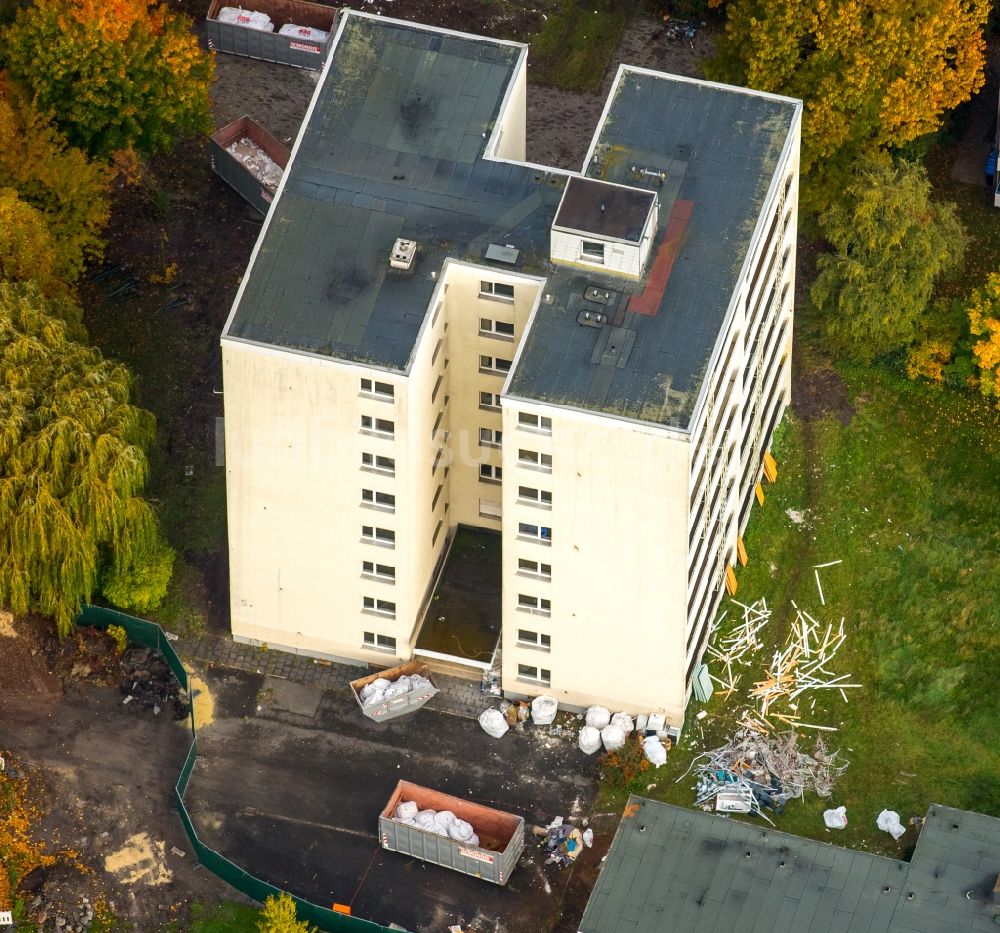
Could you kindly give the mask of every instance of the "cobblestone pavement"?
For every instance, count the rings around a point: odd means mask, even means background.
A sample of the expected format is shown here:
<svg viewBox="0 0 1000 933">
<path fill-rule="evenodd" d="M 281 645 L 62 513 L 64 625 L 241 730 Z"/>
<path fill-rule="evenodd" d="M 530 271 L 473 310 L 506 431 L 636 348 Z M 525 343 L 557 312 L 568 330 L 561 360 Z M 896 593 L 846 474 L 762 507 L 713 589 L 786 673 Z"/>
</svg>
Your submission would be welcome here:
<svg viewBox="0 0 1000 933">
<path fill-rule="evenodd" d="M 353 680 L 365 674 L 366 668 L 317 659 L 278 650 L 260 648 L 238 643 L 225 636 L 206 634 L 196 637 L 182 637 L 173 644 L 183 660 L 199 665 L 215 665 L 268 675 L 327 689 L 345 688 Z M 499 697 L 483 696 L 478 682 L 443 674 L 433 673 L 433 679 L 441 691 L 426 704 L 427 708 L 475 719 L 486 709 L 499 702 Z"/>
</svg>

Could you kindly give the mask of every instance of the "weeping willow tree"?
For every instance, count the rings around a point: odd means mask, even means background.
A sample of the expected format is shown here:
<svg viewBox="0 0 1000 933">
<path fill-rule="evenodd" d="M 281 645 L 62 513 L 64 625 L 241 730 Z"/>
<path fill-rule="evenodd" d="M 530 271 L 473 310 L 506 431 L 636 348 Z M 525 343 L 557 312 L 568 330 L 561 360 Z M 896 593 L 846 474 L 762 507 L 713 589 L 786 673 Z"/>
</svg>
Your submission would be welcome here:
<svg viewBox="0 0 1000 933">
<path fill-rule="evenodd" d="M 103 358 L 99 351 L 74 340 L 68 323 L 33 284 L 0 283 L 0 604 L 8 604 L 15 612 L 38 611 L 53 618 L 61 636 L 71 631 L 77 611 L 89 600 L 103 576 L 120 584 L 134 577 L 143 567 L 162 560 L 166 549 L 153 508 L 141 496 L 149 468 L 143 448 L 154 439 L 155 424 L 151 414 L 129 403 L 131 376 L 125 367 Z"/>
</svg>

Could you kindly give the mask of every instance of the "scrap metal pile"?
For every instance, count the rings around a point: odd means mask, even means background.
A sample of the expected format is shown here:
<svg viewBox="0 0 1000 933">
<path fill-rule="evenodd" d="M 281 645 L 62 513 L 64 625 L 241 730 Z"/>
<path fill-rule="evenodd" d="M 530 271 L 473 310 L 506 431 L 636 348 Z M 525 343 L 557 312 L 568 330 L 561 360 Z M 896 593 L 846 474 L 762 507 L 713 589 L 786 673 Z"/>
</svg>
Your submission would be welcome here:
<svg viewBox="0 0 1000 933">
<path fill-rule="evenodd" d="M 793 732 L 781 735 L 766 736 L 754 730 L 743 728 L 724 745 L 696 757 L 687 772 L 677 780 L 682 780 L 693 770 L 697 777 L 695 805 L 707 810 L 714 809 L 719 812 L 752 813 L 766 817 L 762 810 L 770 809 L 780 813 L 788 800 L 802 797 L 807 790 L 811 790 L 821 797 L 829 797 L 837 780 L 847 768 L 847 763 L 839 761 L 839 753 L 828 750 L 822 737 L 817 738 L 813 752 L 809 754 L 799 748 L 797 735 Z"/>
</svg>

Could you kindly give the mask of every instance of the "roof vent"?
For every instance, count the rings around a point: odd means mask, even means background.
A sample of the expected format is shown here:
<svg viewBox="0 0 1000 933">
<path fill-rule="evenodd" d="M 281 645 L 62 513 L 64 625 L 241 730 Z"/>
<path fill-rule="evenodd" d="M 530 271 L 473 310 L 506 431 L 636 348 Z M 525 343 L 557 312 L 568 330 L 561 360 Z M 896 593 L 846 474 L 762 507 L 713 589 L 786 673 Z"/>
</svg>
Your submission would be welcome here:
<svg viewBox="0 0 1000 933">
<path fill-rule="evenodd" d="M 417 245 L 416 241 L 399 238 L 395 242 L 390 255 L 390 266 L 395 269 L 406 271 L 410 270 L 415 259 Z"/>
<path fill-rule="evenodd" d="M 600 327 L 608 322 L 608 315 L 604 312 L 589 310 L 584 310 L 579 312 L 577 319 L 579 325 L 583 326 Z"/>
</svg>

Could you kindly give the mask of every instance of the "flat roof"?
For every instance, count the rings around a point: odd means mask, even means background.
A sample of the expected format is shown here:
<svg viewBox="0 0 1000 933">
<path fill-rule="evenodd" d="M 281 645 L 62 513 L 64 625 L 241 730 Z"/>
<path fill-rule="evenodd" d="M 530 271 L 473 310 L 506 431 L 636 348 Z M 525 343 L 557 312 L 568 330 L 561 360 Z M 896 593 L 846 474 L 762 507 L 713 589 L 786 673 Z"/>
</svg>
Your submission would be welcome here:
<svg viewBox="0 0 1000 933">
<path fill-rule="evenodd" d="M 1000 867 L 1000 819 L 938 805 L 930 806 L 910 863 L 807 839 L 700 811 L 690 810 L 632 796 L 579 926 L 581 933 L 793 933 L 948 933 L 996 930 L 992 892 Z"/>
<path fill-rule="evenodd" d="M 342 14 L 341 31 L 223 337 L 406 372 L 443 263 L 449 258 L 545 278 L 545 294 L 523 343 L 506 392 L 510 395 L 685 429 L 775 169 L 802 104 L 796 101 L 637 69 L 620 69 L 584 174 L 484 158 L 508 88 L 526 58 L 527 47 L 348 11 Z M 659 228 L 643 280 L 550 262 L 550 231 L 557 214 L 573 228 L 628 240 L 654 193 L 658 196 Z M 418 241 L 417 264 L 408 274 L 389 269 L 388 254 L 399 237 Z M 514 265 L 485 255 L 491 244 L 512 245 L 519 251 Z M 611 327 L 580 327 L 581 311 L 605 312 Z M 589 300 L 600 291 L 616 296 L 610 303 Z"/>
<path fill-rule="evenodd" d="M 655 193 L 581 177 L 572 177 L 568 180 L 563 199 L 554 222 L 555 226 L 580 232 L 638 243 L 655 199 Z"/>
</svg>

